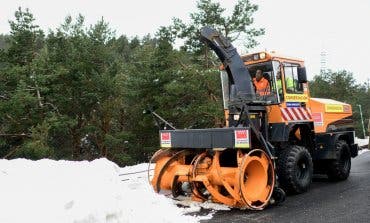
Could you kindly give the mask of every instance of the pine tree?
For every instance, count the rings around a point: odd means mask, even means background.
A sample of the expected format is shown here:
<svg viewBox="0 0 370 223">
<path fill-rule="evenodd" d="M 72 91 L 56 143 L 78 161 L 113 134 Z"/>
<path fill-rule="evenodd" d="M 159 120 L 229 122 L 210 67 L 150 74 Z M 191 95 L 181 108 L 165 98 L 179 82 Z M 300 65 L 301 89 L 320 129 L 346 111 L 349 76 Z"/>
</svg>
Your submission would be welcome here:
<svg viewBox="0 0 370 223">
<path fill-rule="evenodd" d="M 158 35 L 172 42 L 179 38 L 184 40 L 184 44 L 181 48 L 201 54 L 208 50 L 199 40 L 200 31 L 202 27 L 207 26 L 213 27 L 231 41 L 242 40 L 246 48 L 251 48 L 257 45 L 256 37 L 264 34 L 264 29 L 259 29 L 252 27 L 253 21 L 253 14 L 258 10 L 258 6 L 252 3 L 248 0 L 239 0 L 234 6 L 231 15 L 224 16 L 226 9 L 222 7 L 220 3 L 209 0 L 197 0 L 197 11 L 190 14 L 190 21 L 188 24 L 177 18 L 173 18 L 173 24 L 167 27 L 161 27 L 158 33 Z"/>
</svg>

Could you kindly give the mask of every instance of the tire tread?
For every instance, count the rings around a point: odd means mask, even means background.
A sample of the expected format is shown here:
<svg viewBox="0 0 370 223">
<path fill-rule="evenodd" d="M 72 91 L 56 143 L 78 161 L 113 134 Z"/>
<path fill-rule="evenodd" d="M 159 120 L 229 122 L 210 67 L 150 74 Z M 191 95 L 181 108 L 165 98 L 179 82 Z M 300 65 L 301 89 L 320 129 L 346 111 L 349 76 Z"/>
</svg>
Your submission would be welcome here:
<svg viewBox="0 0 370 223">
<path fill-rule="evenodd" d="M 346 141 L 342 140 L 338 140 L 335 145 L 335 147 L 336 159 L 331 161 L 328 165 L 328 169 L 327 174 L 329 179 L 333 181 L 342 181 L 347 179 L 349 175 L 351 167 L 351 163 L 350 150 Z M 346 151 L 349 155 L 349 169 L 348 171 L 344 170 L 343 169 L 339 162 L 340 161 L 341 153 L 343 149 L 344 149 L 348 150 Z"/>
<path fill-rule="evenodd" d="M 282 151 L 279 157 L 278 162 L 278 170 L 279 182 L 284 189 L 289 193 L 302 193 L 308 190 L 312 180 L 313 169 L 313 165 L 311 156 L 307 149 L 304 147 L 296 145 L 290 145 Z M 295 173 L 294 171 L 296 163 L 296 159 L 300 156 L 300 153 L 304 153 L 304 155 L 308 157 L 310 176 L 310 182 L 306 185 L 300 185 L 297 183 L 297 179 L 295 179 Z"/>
</svg>

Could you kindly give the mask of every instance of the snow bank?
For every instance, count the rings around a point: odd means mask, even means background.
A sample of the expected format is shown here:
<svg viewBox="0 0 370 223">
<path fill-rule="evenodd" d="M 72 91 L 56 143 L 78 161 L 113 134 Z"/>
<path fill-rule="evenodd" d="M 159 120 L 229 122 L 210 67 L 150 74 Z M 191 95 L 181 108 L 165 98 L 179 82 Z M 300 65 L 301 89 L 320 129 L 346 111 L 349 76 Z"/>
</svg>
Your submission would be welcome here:
<svg viewBox="0 0 370 223">
<path fill-rule="evenodd" d="M 119 222 L 125 214 L 121 208 L 124 195 L 121 191 L 120 181 L 117 175 L 119 167 L 105 159 L 96 160 L 92 162 L 86 162 L 57 161 L 47 160 L 33 161 L 22 159 L 16 160 L 0 160 L 0 222 L 5 223 L 21 223 L 26 222 L 51 223 L 74 222 L 78 223 L 99 222 Z"/>
<path fill-rule="evenodd" d="M 130 181 L 123 181 L 119 174 L 123 170 L 113 163 L 105 159 L 101 159 L 90 162 L 85 161 L 81 162 L 45 160 L 33 161 L 22 159 L 14 160 L 0 160 L 0 223 L 22 223 L 26 222 L 49 223 L 104 223 L 149 222 L 196 222 L 201 218 L 190 216 L 185 216 L 186 211 L 182 208 L 178 208 L 170 199 L 154 193 L 144 179 L 131 176 Z M 138 167 L 128 167 L 134 169 Z"/>
<path fill-rule="evenodd" d="M 355 137 L 355 143 L 357 143 L 360 147 L 368 145 L 369 141 L 369 137 L 367 137 L 364 139 L 362 139 Z"/>
<path fill-rule="evenodd" d="M 123 168 L 120 171 L 124 194 L 126 194 L 126 198 L 128 202 L 124 202 L 123 209 L 129 211 L 125 217 L 126 222 L 146 222 L 173 223 L 198 222 L 201 218 L 192 216 L 185 216 L 186 213 L 185 208 L 180 208 L 175 205 L 172 199 L 170 199 L 162 195 L 154 193 L 153 188 L 149 185 L 147 172 L 148 164 L 144 163 L 135 166 L 131 166 Z"/>
<path fill-rule="evenodd" d="M 154 219 L 150 222 L 174 222 L 178 223 L 185 222 L 196 222 L 203 220 L 210 219 L 214 213 L 214 210 L 229 210 L 229 208 L 223 205 L 214 204 L 212 205 L 208 204 L 208 202 L 202 203 L 192 201 L 187 197 L 178 197 L 182 200 L 174 200 L 169 196 L 168 198 L 163 194 L 156 194 L 148 182 L 148 163 L 143 163 L 138 165 L 121 168 L 120 173 L 121 179 L 123 182 L 125 190 L 129 195 L 129 198 L 134 201 L 125 205 L 130 206 L 132 213 L 127 217 L 129 222 L 148 222 L 148 219 Z M 206 215 L 199 215 L 202 208 L 205 209 L 211 209 L 211 212 Z M 181 208 L 177 206 L 177 205 L 183 206 Z M 154 168 L 153 164 L 150 168 Z M 151 170 L 151 176 L 153 173 Z"/>
</svg>

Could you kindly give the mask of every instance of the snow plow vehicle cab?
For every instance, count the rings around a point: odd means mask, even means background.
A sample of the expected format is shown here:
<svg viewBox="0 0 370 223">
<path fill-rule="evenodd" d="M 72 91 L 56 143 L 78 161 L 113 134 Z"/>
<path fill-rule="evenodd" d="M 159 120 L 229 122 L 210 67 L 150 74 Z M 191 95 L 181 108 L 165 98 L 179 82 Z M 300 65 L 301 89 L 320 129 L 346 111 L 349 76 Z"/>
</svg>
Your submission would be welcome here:
<svg viewBox="0 0 370 223">
<path fill-rule="evenodd" d="M 279 56 L 274 53 L 262 52 L 240 56 L 230 42 L 212 28 L 206 27 L 201 30 L 201 40 L 211 48 L 222 62 L 221 77 L 226 127 L 210 129 L 176 129 L 170 125 L 160 131 L 160 139 L 161 149 L 154 154 L 151 161 L 156 163 L 151 184 L 156 192 L 169 191 L 174 198 L 180 195 L 187 195 L 198 201 L 210 200 L 235 207 L 261 210 L 270 203 L 281 201 L 285 195 L 284 191 L 291 193 L 301 193 L 307 191 L 312 181 L 313 172 L 325 173 L 331 180 L 344 180 L 349 176 L 351 165 L 351 157 L 356 157 L 358 149 L 354 141 L 354 132 L 351 105 L 329 99 L 310 98 L 305 68 L 302 60 Z M 269 88 L 264 92 L 257 92 L 253 83 L 257 70 L 261 70 L 264 78 L 269 82 Z"/>
</svg>

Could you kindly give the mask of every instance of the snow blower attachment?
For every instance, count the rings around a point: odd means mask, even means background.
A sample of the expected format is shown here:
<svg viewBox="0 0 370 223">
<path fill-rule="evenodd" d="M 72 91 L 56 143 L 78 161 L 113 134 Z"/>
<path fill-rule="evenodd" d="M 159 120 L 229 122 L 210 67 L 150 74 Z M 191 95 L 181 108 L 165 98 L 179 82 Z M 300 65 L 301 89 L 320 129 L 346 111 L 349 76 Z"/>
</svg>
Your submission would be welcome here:
<svg viewBox="0 0 370 223">
<path fill-rule="evenodd" d="M 172 127 L 160 131 L 160 137 L 161 149 L 154 154 L 151 161 L 156 163 L 151 184 L 157 193 L 168 191 L 175 197 L 182 195 L 188 196 L 197 201 L 211 201 L 224 204 L 229 206 L 257 210 L 261 210 L 272 201 L 271 196 L 276 193 L 281 201 L 284 196 L 284 192 L 275 186 L 275 165 L 273 157 L 274 148 L 266 139 L 267 129 L 266 106 L 265 102 L 257 100 L 250 75 L 241 58 L 232 44 L 216 31 L 210 28 L 206 27 L 201 30 L 201 40 L 215 51 L 221 61 L 228 76 L 229 84 L 230 100 L 228 104 L 228 127 L 211 129 L 189 129 L 179 130 Z"/>
</svg>

